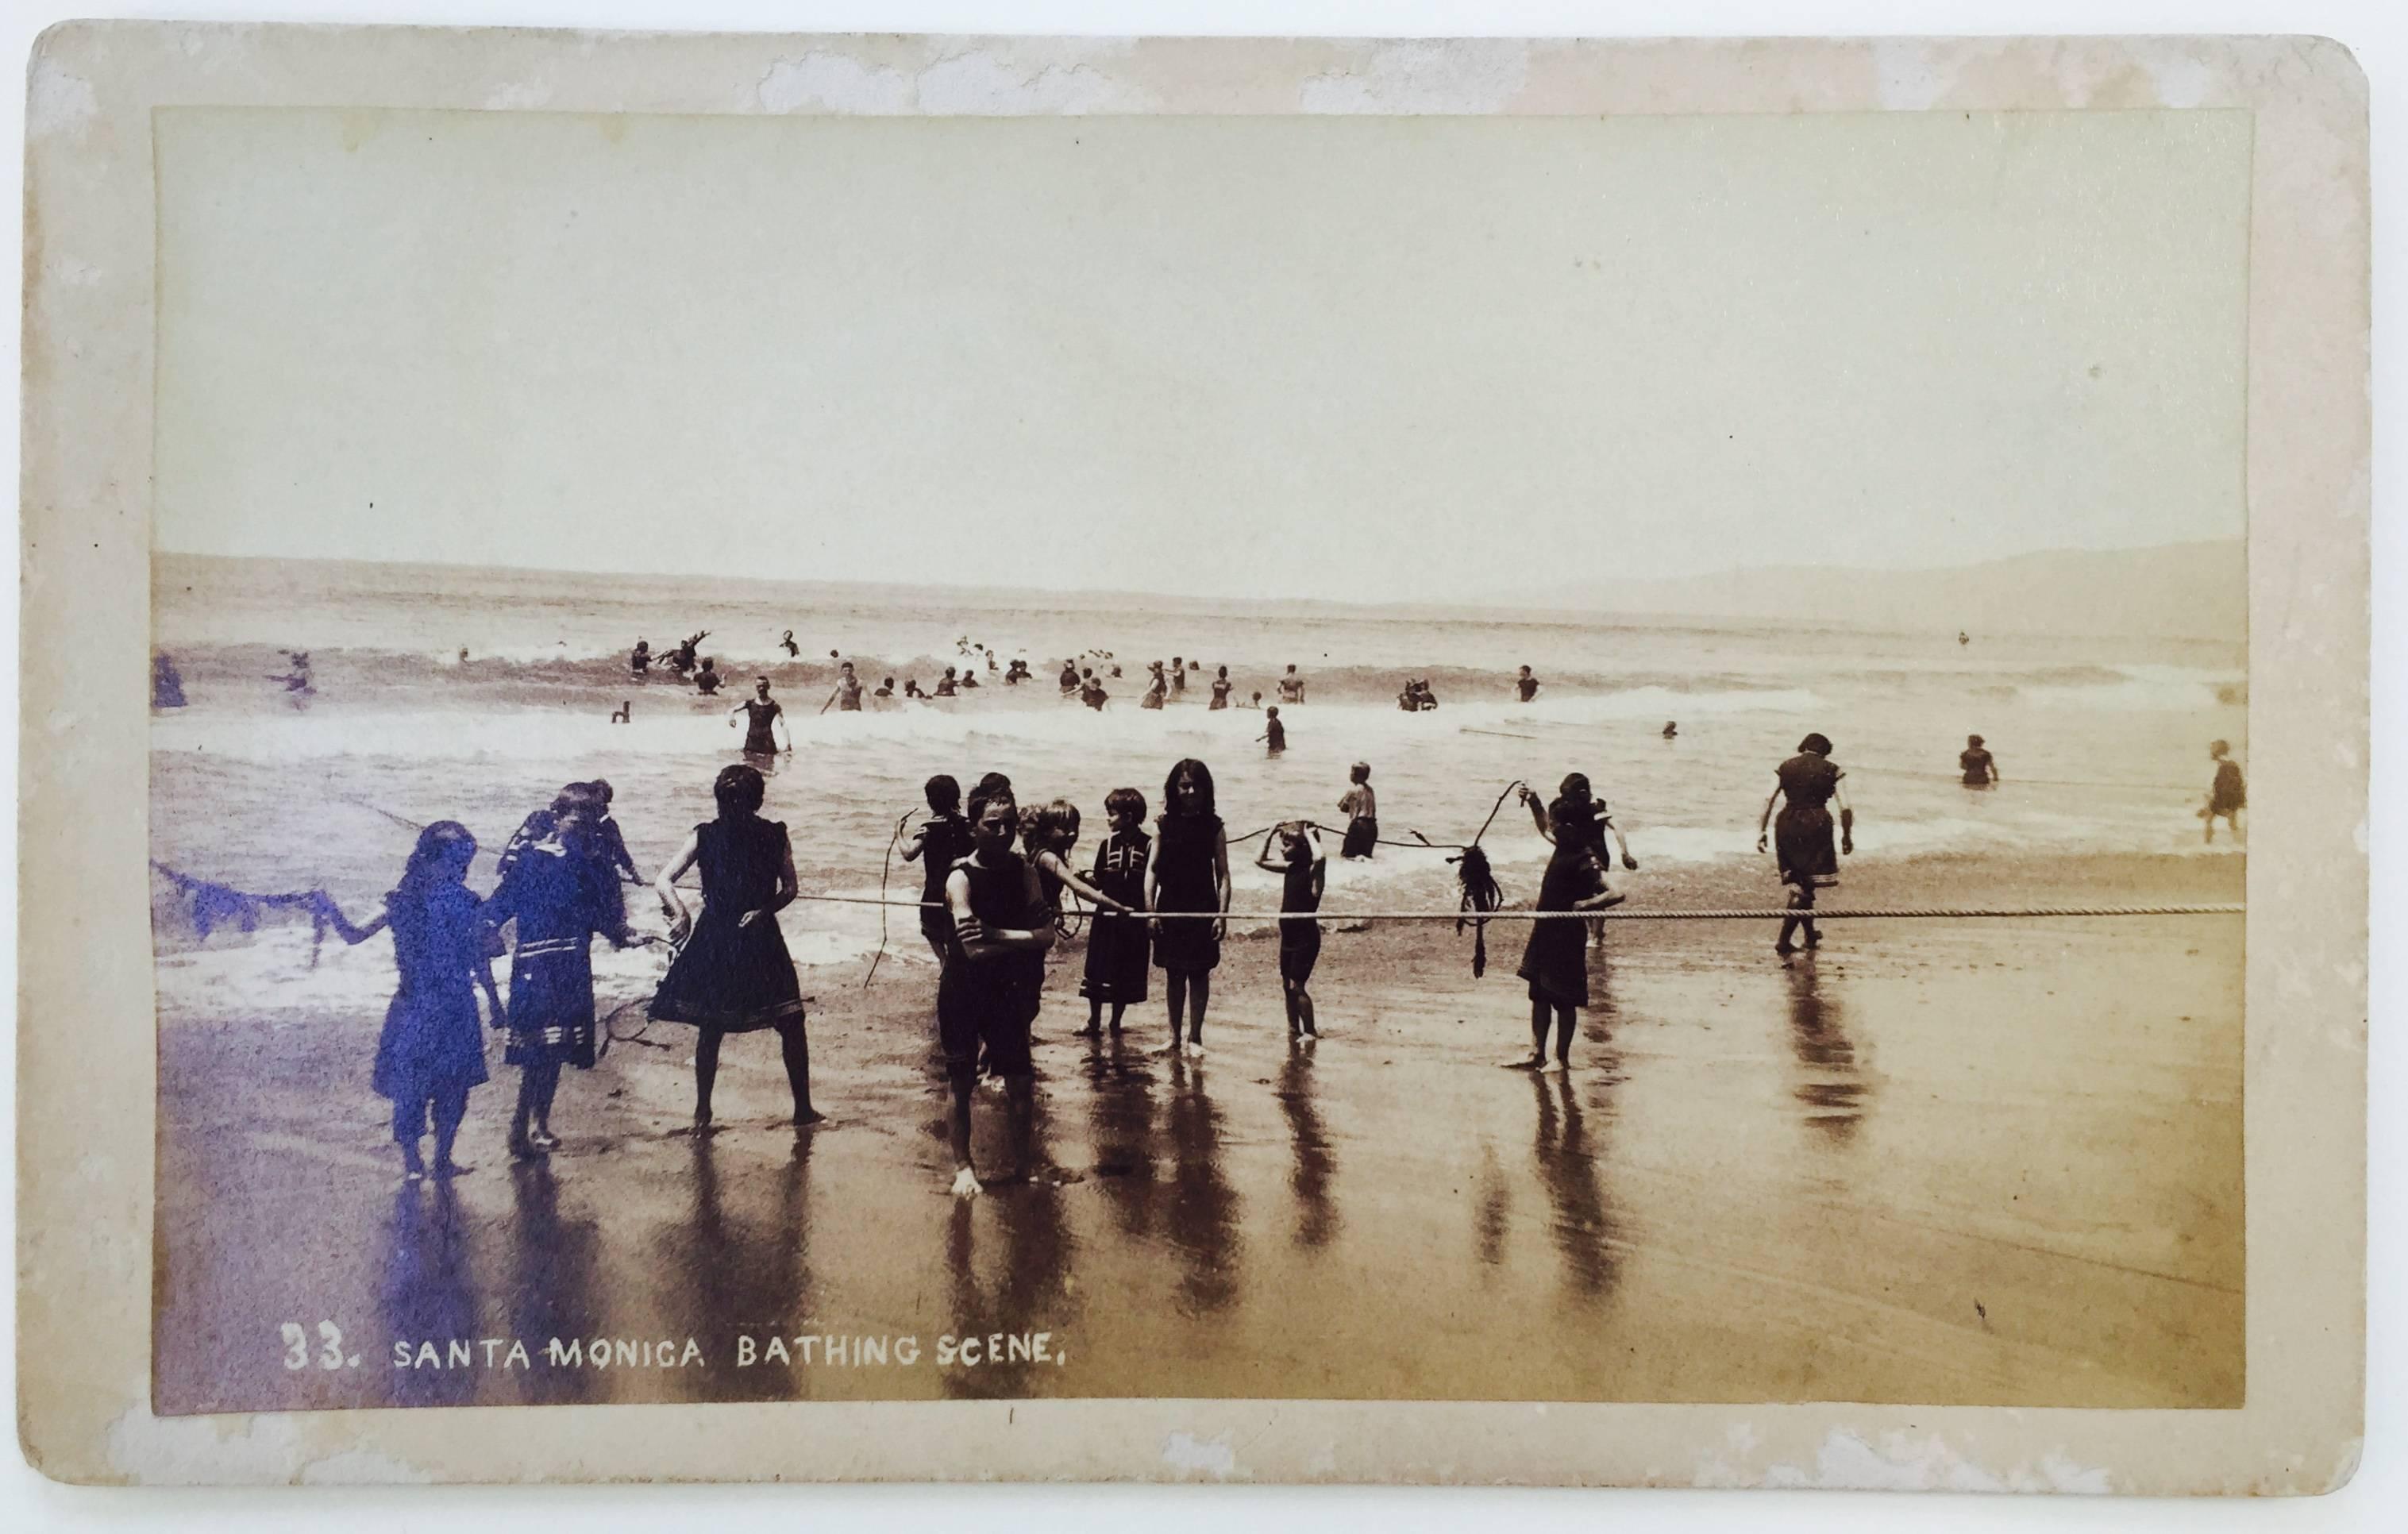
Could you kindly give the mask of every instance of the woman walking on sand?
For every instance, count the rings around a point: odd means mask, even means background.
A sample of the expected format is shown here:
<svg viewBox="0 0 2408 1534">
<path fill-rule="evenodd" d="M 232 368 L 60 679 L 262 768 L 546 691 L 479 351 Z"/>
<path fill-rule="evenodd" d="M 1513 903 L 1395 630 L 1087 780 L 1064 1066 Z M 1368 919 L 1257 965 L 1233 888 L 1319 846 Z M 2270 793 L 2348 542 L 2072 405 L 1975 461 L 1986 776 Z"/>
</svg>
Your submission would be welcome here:
<svg viewBox="0 0 2408 1534">
<path fill-rule="evenodd" d="M 401 1152 L 407 1179 L 416 1183 L 428 1173 L 418 1145 L 432 1121 L 435 1141 L 434 1175 L 446 1180 L 472 1170 L 452 1154 L 471 1088 L 488 1081 L 475 992 L 480 982 L 497 1027 L 503 1014 L 485 953 L 480 899 L 465 885 L 465 875 L 479 848 L 472 835 L 457 822 L 440 821 L 423 828 L 396 887 L 385 896 L 383 910 L 364 927 L 353 926 L 331 899 L 321 896 L 316 910 L 347 944 L 356 945 L 390 925 L 399 984 L 385 1017 L 375 1058 L 371 1085 L 393 1104 L 393 1136 Z"/>
<path fill-rule="evenodd" d="M 1555 1033 L 1555 1061 L 1557 1070 L 1567 1070 L 1577 1011 L 1589 1005 L 1587 950 L 1580 922 L 1565 917 L 1532 920 L 1524 956 L 1516 974 L 1528 983 L 1532 1051 L 1528 1058 L 1513 1063 L 1515 1068 L 1541 1069 L 1547 1065 L 1547 1044 L 1551 1023 Z M 1570 912 L 1602 910 L 1621 902 L 1625 896 L 1610 890 L 1597 843 L 1558 837 L 1543 877 L 1536 910 Z"/>
<path fill-rule="evenodd" d="M 1154 911 L 1154 963 L 1163 969 L 1171 1031 L 1166 1053 L 1181 1049 L 1183 1015 L 1187 1043 L 1198 1056 L 1203 1053 L 1202 1027 L 1210 998 L 1211 974 L 1218 963 L 1231 886 L 1225 828 L 1215 810 L 1212 774 L 1200 760 L 1185 759 L 1174 766 L 1165 781 L 1165 808 L 1157 822 L 1155 854 L 1148 871 L 1147 909 Z"/>
<path fill-rule="evenodd" d="M 722 769 L 713 784 L 718 818 L 696 825 L 652 883 L 674 935 L 692 930 L 650 1006 L 651 1017 L 696 1026 L 695 1127 L 703 1132 L 712 1124 L 712 1097 L 722 1042 L 727 1034 L 774 1029 L 779 1036 L 797 1128 L 824 1121 L 811 1103 L 804 1002 L 776 915 L 795 899 L 798 884 L 786 826 L 758 815 L 767 786 L 758 769 L 738 764 Z M 674 881 L 699 863 L 703 915 L 692 923 Z"/>
<path fill-rule="evenodd" d="M 1799 753 L 1782 764 L 1759 821 L 1758 853 L 1766 852 L 1768 822 L 1783 882 L 1789 887 L 1789 915 L 1784 916 L 1775 952 L 1785 958 L 1795 952 L 1792 937 L 1802 925 L 1805 946 L 1811 950 L 1820 944 L 1813 915 L 1816 889 L 1838 883 L 1838 854 L 1852 854 L 1854 815 L 1842 787 L 1844 772 L 1828 759 L 1832 742 L 1817 732 L 1800 740 Z M 1835 854 L 1832 843 L 1833 822 L 1828 806 L 1838 804 L 1839 846 Z M 1777 822 L 1772 819 L 1775 803 L 1783 804 Z"/>
<path fill-rule="evenodd" d="M 625 930 L 623 911 L 607 888 L 595 830 L 596 802 L 580 796 L 567 801 L 541 839 L 527 848 L 485 909 L 493 925 L 516 919 L 518 936 L 510 970 L 506 1062 L 522 1068 L 521 1085 L 509 1132 L 509 1148 L 520 1160 L 545 1156 L 560 1143 L 550 1128 L 551 1111 L 563 1067 L 590 1069 L 595 1062 L 595 1019 L 590 941 L 598 933 L 621 948 L 637 940 Z"/>
</svg>

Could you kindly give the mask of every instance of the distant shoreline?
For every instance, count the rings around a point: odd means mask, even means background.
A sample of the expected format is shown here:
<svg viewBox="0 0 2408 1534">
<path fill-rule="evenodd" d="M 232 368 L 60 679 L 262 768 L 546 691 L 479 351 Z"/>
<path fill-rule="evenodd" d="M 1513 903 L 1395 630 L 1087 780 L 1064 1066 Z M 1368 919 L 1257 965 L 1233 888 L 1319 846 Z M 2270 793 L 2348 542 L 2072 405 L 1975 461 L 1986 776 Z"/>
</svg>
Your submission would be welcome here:
<svg viewBox="0 0 2408 1534">
<path fill-rule="evenodd" d="M 1164 611 L 1241 618 L 1331 619 L 1358 623 L 1433 622 L 1538 628 L 1573 624 L 1612 629 L 1681 629 L 1763 633 L 1787 630 L 1880 637 L 1950 635 L 1949 624 L 1851 622 L 1840 617 L 1775 615 L 1641 607 L 1618 609 L 1515 604 L 1376 603 L 1329 598 L 1206 597 L 1139 591 L 1079 591 L 923 582 L 828 581 L 742 574 L 644 572 L 421 561 L 386 561 L 224 554 L 153 550 L 153 592 L 173 573 L 274 569 L 325 571 L 322 586 L 355 583 L 397 591 L 393 577 L 423 576 L 428 585 L 552 577 L 622 583 L 632 592 L 713 586 L 870 607 L 888 602 L 936 603 L 977 611 Z M 1811 569 L 1825 579 L 1913 580 L 1964 575 L 2034 557 L 1932 570 L 1852 571 L 1838 567 L 1759 568 L 1640 584 L 1686 586 L 1715 581 L 1757 581 Z M 1988 628 L 1997 637 L 2219 644 L 2243 643 L 2239 632 L 2195 634 L 2145 629 L 2093 632 L 2057 627 Z M 2199 551 L 2229 545 L 2238 553 L 2240 539 L 2165 546 L 2165 550 Z M 2166 552 L 2153 548 L 2108 552 L 2119 557 Z M 1609 594 L 1617 582 L 1606 577 L 1598 585 Z"/>
</svg>

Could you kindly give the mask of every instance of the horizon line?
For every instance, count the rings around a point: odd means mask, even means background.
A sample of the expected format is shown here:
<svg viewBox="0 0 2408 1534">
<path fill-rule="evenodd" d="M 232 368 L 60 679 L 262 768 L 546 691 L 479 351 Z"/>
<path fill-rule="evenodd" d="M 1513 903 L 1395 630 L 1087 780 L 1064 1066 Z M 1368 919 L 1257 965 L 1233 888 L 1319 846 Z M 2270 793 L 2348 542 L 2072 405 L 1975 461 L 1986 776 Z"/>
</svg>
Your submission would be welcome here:
<svg viewBox="0 0 2408 1534">
<path fill-rule="evenodd" d="M 713 570 L 645 570 L 574 566 L 541 566 L 438 559 L 377 559 L 355 556 L 230 553 L 153 547 L 151 556 L 181 559 L 500 572 L 533 575 L 617 576 L 638 581 L 717 580 L 751 585 L 801 585 L 1009 595 L 1040 594 L 1052 596 L 1352 608 L 1398 608 L 1484 609 L 1515 603 L 1512 591 L 1486 592 L 1469 601 L 1416 597 L 1366 601 L 1329 596 L 1227 596 L 1127 589 L 1005 584 L 976 585 L 964 582 L 758 574 Z M 1951 565 L 1887 566 L 1796 563 L 1742 566 L 1687 575 L 1633 577 L 1616 583 L 1623 586 L 1700 582 L 1799 571 L 1906 576 L 1963 572 L 2050 555 L 2113 555 L 2154 552 L 2222 544 L 2246 545 L 2246 534 L 2104 548 L 2051 547 Z M 1610 609 L 1573 608 L 1544 609 L 1597 613 Z"/>
</svg>

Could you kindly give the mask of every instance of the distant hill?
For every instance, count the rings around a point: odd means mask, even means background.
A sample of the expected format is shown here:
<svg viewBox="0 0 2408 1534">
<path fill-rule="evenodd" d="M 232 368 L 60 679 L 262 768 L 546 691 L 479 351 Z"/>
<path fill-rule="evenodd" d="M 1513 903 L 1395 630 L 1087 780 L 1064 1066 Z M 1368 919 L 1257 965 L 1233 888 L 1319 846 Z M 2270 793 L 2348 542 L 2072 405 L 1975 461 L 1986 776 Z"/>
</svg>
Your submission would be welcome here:
<svg viewBox="0 0 2408 1534">
<path fill-rule="evenodd" d="M 2241 639 L 2246 635 L 2245 543 L 2237 538 L 2129 550 L 2046 552 L 1963 566 L 1912 570 L 1872 570 L 1809 566 L 1753 568 L 1709 576 L 1667 580 L 1603 580 L 1547 587 L 1525 599 L 1534 605 L 1570 610 L 1807 622 L 1891 630 Z"/>
</svg>

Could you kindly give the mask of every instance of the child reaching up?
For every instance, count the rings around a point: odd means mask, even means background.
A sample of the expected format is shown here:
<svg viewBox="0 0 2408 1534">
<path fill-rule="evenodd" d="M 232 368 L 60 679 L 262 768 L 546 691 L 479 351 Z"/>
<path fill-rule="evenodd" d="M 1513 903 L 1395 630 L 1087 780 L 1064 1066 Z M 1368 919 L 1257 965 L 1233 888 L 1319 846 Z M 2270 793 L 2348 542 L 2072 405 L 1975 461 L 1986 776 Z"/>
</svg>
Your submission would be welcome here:
<svg viewBox="0 0 2408 1534">
<path fill-rule="evenodd" d="M 1326 862 L 1315 834 L 1301 822 L 1283 823 L 1267 835 L 1256 867 L 1283 875 L 1282 914 L 1317 912 L 1326 888 Z M 1321 948 L 1322 929 L 1316 920 L 1283 920 L 1280 925 L 1279 964 L 1290 1038 L 1317 1039 L 1313 1004 L 1307 988 Z"/>
</svg>

